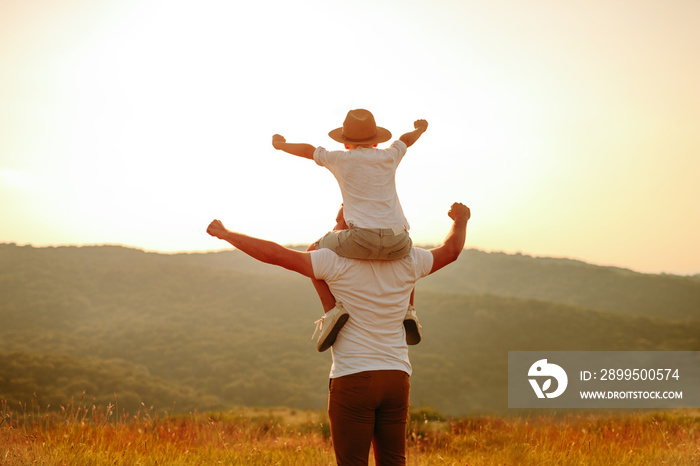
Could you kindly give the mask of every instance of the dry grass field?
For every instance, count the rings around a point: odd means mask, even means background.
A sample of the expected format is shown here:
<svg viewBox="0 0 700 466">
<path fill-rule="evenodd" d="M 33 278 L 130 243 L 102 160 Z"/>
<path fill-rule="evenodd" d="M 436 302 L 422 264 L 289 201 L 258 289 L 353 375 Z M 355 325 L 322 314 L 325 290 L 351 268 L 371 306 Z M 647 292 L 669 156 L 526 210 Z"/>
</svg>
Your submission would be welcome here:
<svg viewBox="0 0 700 466">
<path fill-rule="evenodd" d="M 250 408 L 214 413 L 193 413 L 182 415 L 159 414 L 145 407 L 134 414 L 121 413 L 116 402 L 102 407 L 80 401 L 55 409 L 30 406 L 11 407 L 0 403 L 0 465 L 200 465 L 204 464 L 253 465 L 335 465 L 326 414 L 322 412 L 292 410 L 284 408 Z M 419 412 L 413 414 L 407 434 L 408 465 L 700 465 L 700 410 L 680 410 L 667 412 L 608 414 L 541 414 L 512 417 L 484 416 L 440 421 Z"/>
</svg>

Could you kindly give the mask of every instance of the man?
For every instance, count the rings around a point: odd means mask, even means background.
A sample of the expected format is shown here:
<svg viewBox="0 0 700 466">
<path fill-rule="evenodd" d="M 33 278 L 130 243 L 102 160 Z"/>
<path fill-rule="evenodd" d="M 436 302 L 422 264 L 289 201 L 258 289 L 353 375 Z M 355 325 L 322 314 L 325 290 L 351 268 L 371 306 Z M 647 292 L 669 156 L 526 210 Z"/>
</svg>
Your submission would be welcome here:
<svg viewBox="0 0 700 466">
<path fill-rule="evenodd" d="M 396 261 L 364 260 L 344 258 L 327 249 L 305 252 L 288 249 L 276 243 L 255 238 L 226 229 L 219 220 L 214 220 L 206 230 L 210 235 L 226 241 L 257 260 L 286 268 L 310 278 L 324 280 L 337 300 L 342 302 L 350 316 L 331 348 L 332 364 L 330 375 L 328 412 L 331 424 L 331 433 L 338 465 L 367 465 L 370 444 L 374 445 L 375 460 L 378 465 L 405 465 L 405 433 L 408 411 L 411 368 L 403 321 L 415 282 L 456 260 L 464 247 L 470 209 L 461 203 L 454 203 L 448 213 L 453 223 L 441 247 L 429 250 L 414 247 L 406 257 Z"/>
</svg>

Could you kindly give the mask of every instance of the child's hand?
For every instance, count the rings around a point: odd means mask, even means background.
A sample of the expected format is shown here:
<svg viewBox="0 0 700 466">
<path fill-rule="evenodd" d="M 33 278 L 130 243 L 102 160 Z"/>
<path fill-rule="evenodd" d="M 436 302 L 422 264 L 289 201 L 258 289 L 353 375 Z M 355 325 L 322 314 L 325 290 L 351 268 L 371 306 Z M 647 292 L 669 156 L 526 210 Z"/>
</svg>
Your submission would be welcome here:
<svg viewBox="0 0 700 466">
<path fill-rule="evenodd" d="M 286 139 L 282 136 L 278 134 L 274 134 L 272 138 L 272 144 L 275 149 L 281 149 L 281 145 L 285 143 L 286 143 Z"/>
<path fill-rule="evenodd" d="M 425 120 L 421 119 L 414 121 L 414 128 L 417 129 L 421 130 L 424 132 L 426 131 L 428 127 L 428 122 Z"/>
</svg>

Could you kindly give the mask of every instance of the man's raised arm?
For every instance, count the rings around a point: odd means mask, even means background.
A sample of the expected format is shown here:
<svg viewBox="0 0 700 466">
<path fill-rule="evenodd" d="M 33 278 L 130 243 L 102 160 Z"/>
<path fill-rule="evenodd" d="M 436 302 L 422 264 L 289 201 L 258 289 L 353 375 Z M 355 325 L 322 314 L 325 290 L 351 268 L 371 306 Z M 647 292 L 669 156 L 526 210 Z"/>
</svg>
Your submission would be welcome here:
<svg viewBox="0 0 700 466">
<path fill-rule="evenodd" d="M 253 258 L 262 262 L 282 267 L 292 271 L 297 272 L 310 278 L 314 278 L 313 270 L 310 253 L 298 251 L 287 248 L 276 243 L 249 236 L 226 229 L 220 220 L 213 220 L 207 228 L 207 233 L 215 237 L 226 241 L 235 247 Z"/>
<path fill-rule="evenodd" d="M 447 265 L 455 261 L 463 250 L 466 238 L 466 227 L 471 214 L 469 208 L 463 204 L 459 203 L 454 203 L 449 210 L 448 215 L 453 221 L 451 228 L 441 247 L 429 250 L 433 255 L 433 266 L 430 273 L 433 273 Z"/>
</svg>

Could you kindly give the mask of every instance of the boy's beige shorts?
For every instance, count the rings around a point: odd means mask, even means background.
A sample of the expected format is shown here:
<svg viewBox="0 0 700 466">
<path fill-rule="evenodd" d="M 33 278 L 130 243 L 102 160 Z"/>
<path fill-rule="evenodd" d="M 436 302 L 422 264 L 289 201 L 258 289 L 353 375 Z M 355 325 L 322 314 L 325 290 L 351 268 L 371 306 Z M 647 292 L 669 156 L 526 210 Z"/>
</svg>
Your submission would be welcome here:
<svg viewBox="0 0 700 466">
<path fill-rule="evenodd" d="M 353 227 L 346 230 L 331 231 L 315 243 L 316 249 L 326 248 L 332 250 L 342 257 L 357 259 L 392 260 L 398 260 L 409 254 L 412 247 L 412 241 L 407 230 L 385 229 L 369 229 Z"/>
</svg>

